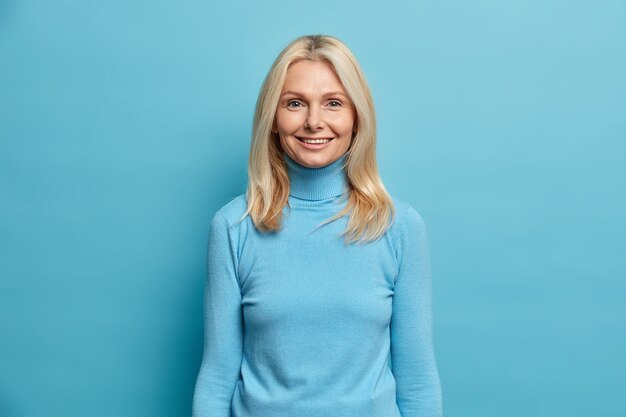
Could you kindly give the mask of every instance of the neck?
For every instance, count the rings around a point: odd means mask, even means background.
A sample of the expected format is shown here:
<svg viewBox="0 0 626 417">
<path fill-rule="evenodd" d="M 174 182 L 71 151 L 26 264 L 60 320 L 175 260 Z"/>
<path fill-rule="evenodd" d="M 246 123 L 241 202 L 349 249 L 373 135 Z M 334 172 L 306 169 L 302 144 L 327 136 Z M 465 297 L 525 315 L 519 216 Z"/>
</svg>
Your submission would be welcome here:
<svg viewBox="0 0 626 417">
<path fill-rule="evenodd" d="M 339 196 L 348 191 L 348 181 L 344 165 L 347 158 L 347 154 L 342 155 L 339 159 L 323 167 L 316 168 L 312 168 L 304 166 L 294 160 L 286 153 L 282 154 L 287 166 L 290 183 L 290 196 L 300 199 L 307 200 L 321 200 L 328 199 Z"/>
</svg>

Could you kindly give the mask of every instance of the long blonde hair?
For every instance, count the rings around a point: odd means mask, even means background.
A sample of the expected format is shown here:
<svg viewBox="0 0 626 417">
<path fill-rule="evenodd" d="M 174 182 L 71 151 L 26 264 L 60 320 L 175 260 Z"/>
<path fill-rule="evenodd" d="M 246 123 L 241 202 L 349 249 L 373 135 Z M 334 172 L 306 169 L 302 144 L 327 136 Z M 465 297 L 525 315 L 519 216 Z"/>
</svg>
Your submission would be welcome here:
<svg viewBox="0 0 626 417">
<path fill-rule="evenodd" d="M 284 151 L 272 130 L 281 91 L 290 65 L 301 60 L 324 60 L 332 66 L 356 109 L 356 132 L 348 149 L 345 167 L 348 179 L 350 192 L 345 207 L 337 214 L 321 223 L 318 227 L 349 214 L 348 225 L 342 234 L 346 243 L 354 242 L 361 243 L 376 240 L 383 235 L 391 224 L 395 214 L 394 205 L 380 178 L 376 160 L 376 120 L 373 99 L 365 77 L 356 59 L 347 46 L 335 37 L 324 35 L 306 35 L 293 40 L 276 58 L 263 83 L 257 100 L 253 124 L 252 139 L 248 165 L 247 210 L 240 220 L 249 214 L 257 229 L 262 232 L 281 230 L 283 208 L 288 204 L 290 185 L 287 166 L 283 158 Z"/>
</svg>

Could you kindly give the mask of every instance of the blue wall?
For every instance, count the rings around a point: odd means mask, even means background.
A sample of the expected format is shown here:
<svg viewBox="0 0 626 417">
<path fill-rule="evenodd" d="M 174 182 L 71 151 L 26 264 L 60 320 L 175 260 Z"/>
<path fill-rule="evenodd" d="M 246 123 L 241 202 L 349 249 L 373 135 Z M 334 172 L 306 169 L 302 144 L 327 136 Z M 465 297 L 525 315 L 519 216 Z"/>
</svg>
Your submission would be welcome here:
<svg viewBox="0 0 626 417">
<path fill-rule="evenodd" d="M 268 1 L 264 2 L 134 1 L 2 0 L 0 10 L 0 416 L 187 417 L 202 350 L 202 293 L 208 225 L 214 211 L 244 190 L 253 108 L 261 82 L 276 54 L 294 37 L 309 33 L 328 33 L 343 39 L 359 58 L 371 84 L 379 116 L 379 164 L 387 188 L 416 207 L 429 226 L 433 267 L 436 351 L 442 380 L 445 417 L 614 417 L 626 415 L 626 255 L 626 1 L 413 1 L 367 4 L 354 0 L 329 3 Z"/>
</svg>

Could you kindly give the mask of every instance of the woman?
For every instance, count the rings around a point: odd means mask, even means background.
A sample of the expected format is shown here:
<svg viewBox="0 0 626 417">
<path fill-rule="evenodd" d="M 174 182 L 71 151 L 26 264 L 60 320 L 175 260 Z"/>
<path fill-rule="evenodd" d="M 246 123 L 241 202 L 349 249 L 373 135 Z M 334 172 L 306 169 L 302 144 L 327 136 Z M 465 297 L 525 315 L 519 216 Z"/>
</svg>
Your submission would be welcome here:
<svg viewBox="0 0 626 417">
<path fill-rule="evenodd" d="M 223 206 L 212 219 L 208 242 L 204 351 L 193 400 L 193 417 L 437 417 L 442 415 L 441 387 L 433 348 L 431 314 L 431 281 L 426 228 L 419 214 L 408 203 L 387 194 L 379 176 L 375 156 L 376 128 L 374 108 L 370 91 L 354 55 L 335 37 L 316 35 L 297 38 L 281 52 L 267 75 L 258 98 L 253 127 L 247 191 Z"/>
</svg>

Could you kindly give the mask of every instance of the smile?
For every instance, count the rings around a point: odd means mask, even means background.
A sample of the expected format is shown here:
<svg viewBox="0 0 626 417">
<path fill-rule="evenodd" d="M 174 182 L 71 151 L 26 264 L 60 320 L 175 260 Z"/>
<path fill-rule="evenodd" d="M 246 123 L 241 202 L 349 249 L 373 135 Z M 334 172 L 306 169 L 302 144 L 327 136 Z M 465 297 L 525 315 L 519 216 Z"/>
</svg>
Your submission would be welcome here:
<svg viewBox="0 0 626 417">
<path fill-rule="evenodd" d="M 323 144 L 329 142 L 335 138 L 310 138 L 296 137 L 298 140 L 304 143 L 317 144 Z"/>
</svg>

